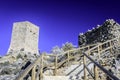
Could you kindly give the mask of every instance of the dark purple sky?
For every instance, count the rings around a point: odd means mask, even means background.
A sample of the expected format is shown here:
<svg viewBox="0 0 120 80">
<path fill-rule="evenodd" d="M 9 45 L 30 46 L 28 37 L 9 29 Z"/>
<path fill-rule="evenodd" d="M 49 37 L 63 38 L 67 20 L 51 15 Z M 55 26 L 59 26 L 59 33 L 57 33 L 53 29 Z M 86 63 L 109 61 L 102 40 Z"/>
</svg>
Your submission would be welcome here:
<svg viewBox="0 0 120 80">
<path fill-rule="evenodd" d="M 88 30 L 88 29 L 92 29 L 93 26 L 94 28 L 97 24 L 101 24 L 107 19 L 112 18 L 119 23 L 120 23 L 120 2 L 116 0 L 0 0 L 0 55 L 5 55 L 9 47 L 10 42 L 11 38 L 12 27 L 13 22 L 22 21 L 29 21 L 36 25 L 40 26 L 40 30 L 39 49 L 42 51 L 50 51 L 52 47 L 56 45 L 60 46 L 64 43 L 68 41 L 74 43 L 72 44 L 77 45 L 78 41 L 78 35 L 80 32 L 84 32 Z"/>
</svg>

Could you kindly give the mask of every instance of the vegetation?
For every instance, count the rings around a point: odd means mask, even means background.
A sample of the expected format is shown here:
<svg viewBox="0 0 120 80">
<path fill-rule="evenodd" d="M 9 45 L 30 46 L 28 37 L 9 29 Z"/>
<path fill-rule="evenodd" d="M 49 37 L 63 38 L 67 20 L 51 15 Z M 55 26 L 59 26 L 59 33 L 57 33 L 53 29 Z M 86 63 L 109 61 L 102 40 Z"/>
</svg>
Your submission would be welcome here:
<svg viewBox="0 0 120 80">
<path fill-rule="evenodd" d="M 70 42 L 66 42 L 66 43 L 62 45 L 62 49 L 65 51 L 66 51 L 70 50 L 74 48 L 73 44 Z"/>
<path fill-rule="evenodd" d="M 17 57 L 17 59 L 22 58 L 23 58 L 21 54 L 18 54 Z"/>
<path fill-rule="evenodd" d="M 2 63 L 3 66 L 6 66 L 10 64 L 7 60 L 6 62 Z"/>
<path fill-rule="evenodd" d="M 54 48 L 53 46 L 51 53 L 55 54 L 59 54 L 63 52 L 64 52 L 63 49 L 57 46 L 55 46 Z"/>
<path fill-rule="evenodd" d="M 65 42 L 67 43 L 63 44 L 61 48 L 58 46 L 53 47 L 51 51 L 51 53 L 56 54 L 60 54 L 66 51 L 70 50 L 74 48 L 73 44 L 70 42 Z"/>
</svg>

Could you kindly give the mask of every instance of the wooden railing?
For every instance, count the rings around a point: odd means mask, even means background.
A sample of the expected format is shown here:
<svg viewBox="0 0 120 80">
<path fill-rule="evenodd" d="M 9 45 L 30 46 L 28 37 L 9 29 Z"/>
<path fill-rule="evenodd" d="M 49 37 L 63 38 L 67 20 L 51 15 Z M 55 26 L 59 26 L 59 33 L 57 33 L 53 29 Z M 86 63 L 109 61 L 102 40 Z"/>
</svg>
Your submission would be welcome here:
<svg viewBox="0 0 120 80">
<path fill-rule="evenodd" d="M 88 72 L 94 80 L 101 80 L 99 77 L 98 71 L 99 73 L 98 69 L 99 67 L 99 70 L 104 71 L 102 72 L 106 74 L 107 77 L 108 75 L 110 79 L 115 80 L 120 80 L 119 78 L 118 78 L 107 70 L 96 61 L 91 58 L 88 54 L 91 54 L 91 51 L 95 49 L 97 49 L 98 59 L 100 58 L 101 53 L 105 52 L 106 50 L 110 50 L 111 54 L 112 52 L 112 50 L 114 46 L 113 44 L 115 40 L 116 42 L 118 40 L 119 41 L 119 39 L 118 38 L 114 38 L 116 39 L 109 40 L 103 43 L 101 43 L 98 45 L 94 47 L 83 53 L 84 57 L 83 59 L 84 69 L 84 80 L 87 80 L 87 70 Z M 90 72 L 92 71 L 85 65 L 87 65 L 86 62 L 86 58 L 90 60 L 94 65 L 94 72 Z M 106 46 L 103 47 L 101 46 L 106 45 L 108 46 L 104 47 Z M 94 73 L 94 77 L 92 74 L 90 73 Z M 119 44 L 119 42 L 117 43 Z"/>
<path fill-rule="evenodd" d="M 77 58 L 75 57 L 82 56 L 80 57 L 85 56 L 83 57 L 84 71 L 84 80 L 88 79 L 87 78 L 87 73 L 86 58 L 90 59 L 87 56 L 91 55 L 92 53 L 97 51 L 98 55 L 98 58 L 100 58 L 101 53 L 107 50 L 111 50 L 112 52 L 112 46 L 113 48 L 112 43 L 116 40 L 118 40 L 118 38 L 114 38 L 116 39 L 109 40 L 103 43 L 97 43 L 92 45 L 88 45 L 83 47 L 70 50 L 58 55 L 52 54 L 43 54 L 37 59 L 29 66 L 22 72 L 21 73 L 16 79 L 17 80 L 22 80 L 29 74 L 31 74 L 31 80 L 40 80 L 44 77 L 43 76 L 44 73 L 46 69 L 47 71 L 47 68 L 51 68 L 55 71 L 52 72 L 54 72 L 53 74 L 55 77 L 58 73 L 57 74 L 58 69 L 62 66 L 68 66 L 71 60 Z M 94 72 L 95 70 L 95 74 L 94 79 L 97 80 L 98 75 L 97 72 L 97 68 L 95 64 Z M 104 47 L 107 45 L 109 45 L 109 47 Z M 82 51 L 83 51 L 85 50 L 85 51 L 83 54 Z M 51 62 L 46 62 L 46 61 L 50 61 Z M 71 61 L 74 62 L 74 61 L 75 60 Z M 76 52 L 78 53 L 75 53 Z M 62 59 L 64 60 L 61 60 Z"/>
</svg>

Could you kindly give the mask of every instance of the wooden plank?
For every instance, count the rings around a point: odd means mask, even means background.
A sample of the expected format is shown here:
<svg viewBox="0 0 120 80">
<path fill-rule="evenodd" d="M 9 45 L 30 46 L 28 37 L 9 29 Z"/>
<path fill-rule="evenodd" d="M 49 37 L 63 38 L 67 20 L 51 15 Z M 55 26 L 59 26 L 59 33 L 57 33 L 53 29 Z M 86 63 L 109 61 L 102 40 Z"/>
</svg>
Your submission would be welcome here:
<svg viewBox="0 0 120 80">
<path fill-rule="evenodd" d="M 98 45 L 98 57 L 100 60 L 100 47 Z"/>
<path fill-rule="evenodd" d="M 91 53 L 91 51 L 89 51 L 88 54 L 89 56 Z M 88 50 L 90 50 L 90 46 L 88 46 Z"/>
<path fill-rule="evenodd" d="M 95 79 L 93 80 L 98 80 L 98 70 L 96 65 L 94 65 L 94 75 Z"/>
<path fill-rule="evenodd" d="M 110 51 L 112 54 L 112 42 L 110 40 L 109 44 L 110 42 L 110 48 L 111 46 Z"/>
<path fill-rule="evenodd" d="M 70 54 L 69 56 L 70 53 L 68 51 L 67 56 L 67 62 L 69 66 L 69 62 Z"/>
<path fill-rule="evenodd" d="M 44 78 L 43 77 L 43 65 L 44 67 L 43 62 L 44 55 L 42 53 L 41 58 L 41 59 L 40 63 L 41 61 L 40 66 L 41 64 L 40 71 L 40 79 Z"/>
<path fill-rule="evenodd" d="M 100 53 L 102 53 L 107 50 L 111 49 L 111 47 L 109 47 L 107 48 L 102 50 Z"/>
<path fill-rule="evenodd" d="M 32 78 L 31 76 L 32 79 L 30 80 L 36 80 L 36 75 L 35 77 L 36 71 L 35 73 L 36 69 L 35 71 L 36 67 L 35 65 L 32 70 Z"/>
<path fill-rule="evenodd" d="M 87 80 L 87 74 L 85 66 L 86 66 L 86 56 L 83 57 L 84 71 L 84 80 Z"/>
<path fill-rule="evenodd" d="M 57 74 L 57 56 L 55 56 L 55 67 L 54 76 L 58 75 Z"/>
<path fill-rule="evenodd" d="M 58 67 L 62 65 L 63 63 L 67 62 L 67 59 L 65 59 L 65 60 L 60 62 L 59 64 L 58 62 Z"/>
</svg>

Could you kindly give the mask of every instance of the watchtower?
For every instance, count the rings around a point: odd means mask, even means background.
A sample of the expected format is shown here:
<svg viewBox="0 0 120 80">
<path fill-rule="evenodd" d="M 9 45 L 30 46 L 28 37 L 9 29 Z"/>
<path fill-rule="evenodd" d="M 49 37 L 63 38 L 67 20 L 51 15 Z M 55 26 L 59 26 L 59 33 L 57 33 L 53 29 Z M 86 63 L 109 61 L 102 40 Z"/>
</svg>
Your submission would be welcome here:
<svg viewBox="0 0 120 80">
<path fill-rule="evenodd" d="M 36 54 L 40 54 L 38 52 L 38 48 L 39 34 L 39 27 L 38 27 L 35 25 L 27 21 L 23 21 L 25 22 L 16 22 L 13 24 L 13 28 L 11 42 L 10 47 L 8 51 L 9 53 L 10 50 L 15 51 L 23 51 L 32 53 Z"/>
</svg>

